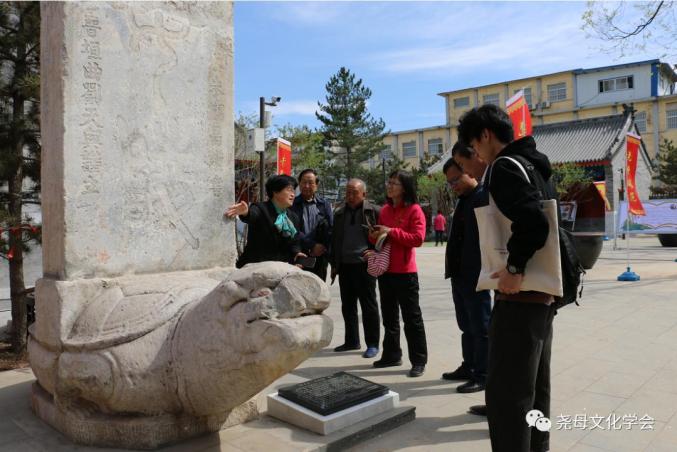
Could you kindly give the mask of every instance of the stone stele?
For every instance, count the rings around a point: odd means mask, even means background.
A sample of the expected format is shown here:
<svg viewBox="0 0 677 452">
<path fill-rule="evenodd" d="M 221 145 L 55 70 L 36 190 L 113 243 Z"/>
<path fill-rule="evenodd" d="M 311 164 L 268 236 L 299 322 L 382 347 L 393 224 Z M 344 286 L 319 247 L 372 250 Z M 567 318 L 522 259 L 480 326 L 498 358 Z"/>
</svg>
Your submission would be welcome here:
<svg viewBox="0 0 677 452">
<path fill-rule="evenodd" d="M 29 359 L 37 380 L 33 387 L 32 406 L 37 415 L 76 442 L 87 445 L 150 449 L 256 417 L 256 403 L 251 400 L 258 392 L 330 342 L 333 323 L 322 312 L 330 302 L 328 286 L 316 276 L 284 263 L 255 263 L 237 271 L 232 268 L 236 254 L 233 223 L 221 221 L 224 207 L 233 200 L 233 112 L 232 2 L 173 2 L 159 3 L 51 2 L 41 4 L 41 24 L 43 260 L 44 276 L 36 283 L 36 321 L 30 328 Z"/>
</svg>

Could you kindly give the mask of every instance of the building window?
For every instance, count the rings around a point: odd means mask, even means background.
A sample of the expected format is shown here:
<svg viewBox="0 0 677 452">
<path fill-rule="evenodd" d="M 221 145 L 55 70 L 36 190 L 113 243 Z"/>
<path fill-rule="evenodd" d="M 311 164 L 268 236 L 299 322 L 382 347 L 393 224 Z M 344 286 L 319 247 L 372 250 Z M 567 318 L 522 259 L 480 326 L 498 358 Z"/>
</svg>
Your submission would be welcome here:
<svg viewBox="0 0 677 452">
<path fill-rule="evenodd" d="M 558 84 L 547 85 L 548 101 L 553 102 L 559 101 L 566 100 L 567 96 L 566 89 L 566 82 L 556 83 Z"/>
<path fill-rule="evenodd" d="M 527 104 L 530 109 L 533 107 L 532 100 L 532 93 L 531 88 L 525 88 L 523 89 L 524 93 L 524 97 Z M 513 94 L 517 94 L 520 90 L 521 89 L 516 89 Z"/>
<path fill-rule="evenodd" d="M 636 113 L 635 118 L 635 124 L 637 128 L 637 130 L 641 133 L 645 133 L 647 130 L 647 113 L 643 111 L 644 112 L 640 112 Z"/>
<path fill-rule="evenodd" d="M 488 94 L 483 96 L 483 104 L 493 104 L 497 106 L 499 106 L 499 102 L 500 102 L 498 93 L 491 93 L 493 94 Z"/>
<path fill-rule="evenodd" d="M 600 93 L 614 91 L 622 90 L 633 89 L 633 76 L 621 76 L 623 77 L 610 78 L 612 79 L 599 80 L 598 84 Z"/>
<path fill-rule="evenodd" d="M 677 129 L 677 104 L 668 104 L 666 112 L 666 127 L 669 129 Z"/>
<path fill-rule="evenodd" d="M 402 144 L 403 158 L 413 158 L 417 157 L 416 141 L 411 141 Z"/>
<path fill-rule="evenodd" d="M 454 108 L 459 108 L 469 106 L 470 102 L 469 103 L 469 98 L 467 95 L 466 97 L 458 98 L 454 99 Z"/>
<path fill-rule="evenodd" d="M 429 139 L 428 142 L 428 154 L 431 156 L 441 155 L 443 152 L 443 140 L 440 138 L 436 138 L 434 139 Z"/>
</svg>

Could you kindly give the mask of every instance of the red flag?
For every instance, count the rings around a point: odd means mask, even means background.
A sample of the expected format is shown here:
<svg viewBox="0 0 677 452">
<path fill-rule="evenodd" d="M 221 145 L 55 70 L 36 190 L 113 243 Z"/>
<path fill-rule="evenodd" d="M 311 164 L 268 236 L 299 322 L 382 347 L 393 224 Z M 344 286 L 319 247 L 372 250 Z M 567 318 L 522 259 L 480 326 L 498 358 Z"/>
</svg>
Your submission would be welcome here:
<svg viewBox="0 0 677 452">
<path fill-rule="evenodd" d="M 518 139 L 532 134 L 532 127 L 530 111 L 525 99 L 523 90 L 522 89 L 506 102 L 506 110 L 512 122 L 514 131 L 514 139 Z"/>
<path fill-rule="evenodd" d="M 645 211 L 640 200 L 635 183 L 635 176 L 637 164 L 638 153 L 641 140 L 639 136 L 629 133 L 628 132 L 626 139 L 627 146 L 626 151 L 626 166 L 625 179 L 628 202 L 629 214 L 641 216 L 646 215 Z"/>
<path fill-rule="evenodd" d="M 291 143 L 283 139 L 279 138 L 277 140 L 277 173 L 280 174 L 291 175 L 292 163 L 291 147 Z"/>
</svg>

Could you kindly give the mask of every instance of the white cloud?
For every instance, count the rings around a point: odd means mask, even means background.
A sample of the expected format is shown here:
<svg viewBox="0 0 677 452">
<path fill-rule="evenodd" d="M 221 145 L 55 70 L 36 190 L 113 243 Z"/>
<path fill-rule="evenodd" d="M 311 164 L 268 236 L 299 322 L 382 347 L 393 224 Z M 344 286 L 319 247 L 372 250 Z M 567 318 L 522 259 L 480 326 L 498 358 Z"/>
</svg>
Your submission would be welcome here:
<svg viewBox="0 0 677 452">
<path fill-rule="evenodd" d="M 270 108 L 274 117 L 289 115 L 314 116 L 317 109 L 317 101 L 311 100 L 298 100 L 286 101 L 283 99 L 276 107 Z"/>
<path fill-rule="evenodd" d="M 571 69 L 577 66 L 587 56 L 587 44 L 584 36 L 577 23 L 573 23 L 568 17 L 558 23 L 551 22 L 541 25 L 525 23 L 521 26 L 514 27 L 509 31 L 503 31 L 482 36 L 472 35 L 458 40 L 452 45 L 428 44 L 372 55 L 369 59 L 382 70 L 394 73 L 420 73 L 428 71 L 449 71 L 449 73 L 468 72 L 475 70 L 498 70 L 522 68 L 534 73 Z M 504 30 L 508 27 L 495 27 L 494 30 Z"/>
</svg>

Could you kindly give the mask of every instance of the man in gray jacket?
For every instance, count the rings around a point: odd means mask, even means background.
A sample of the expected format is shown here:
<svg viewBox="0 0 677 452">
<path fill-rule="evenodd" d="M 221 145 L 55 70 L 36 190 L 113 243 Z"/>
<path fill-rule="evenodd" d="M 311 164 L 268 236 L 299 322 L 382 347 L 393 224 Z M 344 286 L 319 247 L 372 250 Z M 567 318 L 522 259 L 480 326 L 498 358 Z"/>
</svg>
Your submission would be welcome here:
<svg viewBox="0 0 677 452">
<path fill-rule="evenodd" d="M 368 238 L 369 227 L 377 224 L 380 209 L 366 200 L 366 184 L 361 179 L 350 179 L 346 187 L 346 199 L 344 204 L 335 210 L 330 260 L 332 283 L 338 274 L 345 330 L 345 339 L 343 344 L 335 348 L 336 352 L 360 349 L 357 304 L 359 299 L 362 312 L 362 321 L 367 349 L 362 356 L 367 359 L 377 355 L 379 350 L 380 326 L 379 310 L 376 297 L 376 279 L 367 273 L 367 265 L 363 258 L 363 253 L 371 247 Z"/>
</svg>

